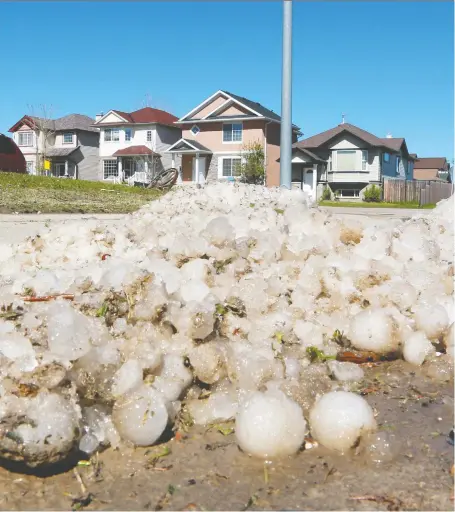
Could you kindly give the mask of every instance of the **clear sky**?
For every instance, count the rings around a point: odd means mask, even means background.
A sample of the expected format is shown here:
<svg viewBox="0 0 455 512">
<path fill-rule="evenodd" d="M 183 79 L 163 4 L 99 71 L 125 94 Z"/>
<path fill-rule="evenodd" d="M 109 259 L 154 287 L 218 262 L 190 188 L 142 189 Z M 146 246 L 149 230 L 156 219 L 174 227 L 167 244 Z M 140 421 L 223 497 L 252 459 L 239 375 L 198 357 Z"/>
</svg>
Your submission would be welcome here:
<svg viewBox="0 0 455 512">
<path fill-rule="evenodd" d="M 30 112 L 28 105 L 51 104 L 57 117 L 71 113 L 96 114 L 113 108 L 126 111 L 142 108 L 148 94 L 150 105 L 181 116 L 218 89 L 224 89 L 260 102 L 276 112 L 280 112 L 282 2 L 167 2 L 101 2 L 0 3 L 1 30 L 0 131 L 4 133 L 23 115 Z M 343 111 L 347 121 L 382 137 L 389 132 L 396 137 L 405 137 L 410 151 L 422 156 L 454 156 L 453 100 L 454 56 L 454 6 L 452 2 L 298 2 L 294 3 L 293 29 L 293 122 L 302 127 L 305 138 L 340 124 Z"/>
</svg>

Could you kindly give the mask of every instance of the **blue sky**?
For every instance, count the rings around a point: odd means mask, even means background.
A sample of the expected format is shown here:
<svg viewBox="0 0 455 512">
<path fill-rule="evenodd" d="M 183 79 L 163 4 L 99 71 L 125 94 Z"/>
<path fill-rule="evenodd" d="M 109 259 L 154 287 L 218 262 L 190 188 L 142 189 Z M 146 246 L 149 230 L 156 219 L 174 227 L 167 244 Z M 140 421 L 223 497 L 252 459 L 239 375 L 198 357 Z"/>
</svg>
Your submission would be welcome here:
<svg viewBox="0 0 455 512">
<path fill-rule="evenodd" d="M 0 3 L 2 63 L 3 75 L 0 85 L 0 132 L 5 133 L 23 114 L 30 113 L 27 105 L 52 104 L 56 117 L 76 112 L 91 115 L 114 108 L 129 111 L 142 107 L 148 93 L 151 105 L 181 116 L 218 89 L 224 89 L 260 102 L 276 112 L 280 112 L 282 4 L 277 2 L 221 2 L 56 3 Z M 409 150 L 423 156 L 453 156 L 454 4 L 447 2 L 294 2 L 293 73 L 293 121 L 301 127 L 306 137 L 340 124 L 343 111 L 347 121 L 380 136 L 392 135 L 406 138 Z"/>
</svg>

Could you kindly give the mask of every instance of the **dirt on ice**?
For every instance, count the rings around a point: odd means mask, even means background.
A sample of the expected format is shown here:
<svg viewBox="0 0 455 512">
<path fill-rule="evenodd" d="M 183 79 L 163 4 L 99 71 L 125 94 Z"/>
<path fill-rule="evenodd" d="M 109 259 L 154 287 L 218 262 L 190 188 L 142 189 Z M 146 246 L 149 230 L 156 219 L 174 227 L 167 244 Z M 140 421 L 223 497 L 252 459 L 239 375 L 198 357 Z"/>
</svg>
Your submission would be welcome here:
<svg viewBox="0 0 455 512">
<path fill-rule="evenodd" d="M 453 381 L 447 377 L 446 383 L 429 378 L 427 366 L 414 367 L 401 360 L 364 368 L 365 376 L 360 388 L 377 415 L 379 441 L 372 452 L 364 448 L 376 444 L 371 439 L 344 455 L 339 455 L 320 446 L 302 450 L 296 456 L 271 463 L 252 458 L 241 452 L 235 441 L 235 434 L 221 428 L 224 432 L 196 427 L 169 437 L 153 448 L 120 449 L 116 451 L 110 448 L 86 461 L 76 456 L 64 465 L 37 473 L 9 464 L 0 468 L 0 510 L 310 510 L 453 510 L 453 447 L 449 442 L 449 434 L 453 426 Z"/>
</svg>

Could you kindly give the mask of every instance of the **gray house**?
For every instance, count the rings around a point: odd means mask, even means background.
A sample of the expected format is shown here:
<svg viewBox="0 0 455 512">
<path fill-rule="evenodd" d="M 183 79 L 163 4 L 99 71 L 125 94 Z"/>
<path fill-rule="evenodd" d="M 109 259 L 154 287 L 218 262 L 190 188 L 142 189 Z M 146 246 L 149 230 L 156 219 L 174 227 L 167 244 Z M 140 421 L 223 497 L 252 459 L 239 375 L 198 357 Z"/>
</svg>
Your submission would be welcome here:
<svg viewBox="0 0 455 512">
<path fill-rule="evenodd" d="M 47 174 L 56 177 L 64 177 L 87 180 L 98 180 L 98 166 L 99 130 L 92 126 L 95 120 L 87 116 L 78 114 L 72 114 L 54 120 L 31 116 L 23 116 L 9 131 L 13 134 L 13 138 L 25 157 L 28 174 Z"/>
<path fill-rule="evenodd" d="M 371 184 L 381 185 L 383 177 L 397 178 L 412 180 L 414 157 L 409 154 L 404 138 L 394 138 L 390 136 L 381 138 L 351 124 L 343 123 L 336 127 L 293 144 L 292 167 L 292 179 L 294 187 L 300 188 L 305 184 L 310 186 L 317 199 L 321 198 L 322 190 L 326 187 L 330 187 L 331 191 L 341 199 L 362 199 L 364 190 Z"/>
</svg>

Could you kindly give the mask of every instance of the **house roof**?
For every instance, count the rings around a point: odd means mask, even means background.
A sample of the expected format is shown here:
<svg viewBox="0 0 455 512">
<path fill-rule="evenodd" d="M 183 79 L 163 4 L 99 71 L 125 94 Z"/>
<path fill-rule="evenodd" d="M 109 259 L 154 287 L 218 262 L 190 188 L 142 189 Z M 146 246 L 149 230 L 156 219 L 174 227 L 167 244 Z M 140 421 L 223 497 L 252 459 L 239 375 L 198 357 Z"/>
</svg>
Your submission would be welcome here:
<svg viewBox="0 0 455 512">
<path fill-rule="evenodd" d="M 421 158 L 416 159 L 414 165 L 414 169 L 447 169 L 448 165 L 445 157 L 427 157 Z"/>
<path fill-rule="evenodd" d="M 238 104 L 243 105 L 248 110 L 252 112 L 251 115 L 221 116 L 214 113 L 202 119 L 207 120 L 214 120 L 221 119 L 225 120 L 231 117 L 235 119 L 240 119 L 244 117 L 249 119 L 253 116 L 268 119 L 272 121 L 281 122 L 281 116 L 259 103 L 233 93 L 224 90 L 220 90 L 208 98 L 197 107 L 178 120 L 181 122 L 193 122 L 201 120 L 197 118 L 192 118 L 191 120 L 183 121 L 190 115 L 212 100 L 221 95 L 225 97 L 227 101 L 232 100 Z M 300 132 L 300 128 L 296 125 L 292 125 L 294 130 Z M 219 105 L 214 111 L 215 112 L 223 107 L 223 105 Z"/>
<path fill-rule="evenodd" d="M 299 151 L 306 155 L 310 158 L 315 161 L 321 162 L 325 162 L 325 160 L 316 155 L 307 149 L 298 147 L 300 148 L 294 148 L 293 152 L 295 151 Z"/>
<path fill-rule="evenodd" d="M 167 149 L 166 152 L 176 153 L 180 152 L 195 153 L 195 152 L 212 153 L 212 151 L 195 140 L 191 140 L 182 138 Z"/>
<path fill-rule="evenodd" d="M 77 147 L 65 148 L 50 148 L 46 150 L 46 156 L 49 157 L 61 157 L 68 156 L 78 149 L 79 147 L 78 145 Z"/>
<path fill-rule="evenodd" d="M 150 156 L 155 155 L 153 156 L 161 157 L 161 155 L 153 151 L 147 147 L 143 145 L 139 145 L 135 146 L 131 146 L 117 151 L 112 156 L 140 156 L 145 155 Z"/>
<path fill-rule="evenodd" d="M 109 112 L 113 112 L 123 118 L 126 123 L 137 124 L 150 124 L 154 123 L 171 126 L 176 128 L 174 124 L 178 119 L 177 117 L 165 111 L 149 107 L 147 107 L 131 112 L 125 112 L 118 110 L 112 110 Z M 100 123 L 99 120 L 96 124 L 97 126 L 101 124 L 104 126 L 113 125 L 118 125 L 125 124 L 121 121 L 112 123 Z"/>
<path fill-rule="evenodd" d="M 16 132 L 24 123 L 32 129 L 38 128 L 42 126 L 53 131 L 78 130 L 94 132 L 98 132 L 98 130 L 92 126 L 95 120 L 88 116 L 79 114 L 70 114 L 53 120 L 41 118 L 41 117 L 25 115 L 14 125 L 8 130 L 11 132 Z"/>
<path fill-rule="evenodd" d="M 331 140 L 338 135 L 344 132 L 347 132 L 359 138 L 371 146 L 378 147 L 383 147 L 392 151 L 396 152 L 400 151 L 401 147 L 405 142 L 405 138 L 380 138 L 354 125 L 347 123 L 343 123 L 333 128 L 298 142 L 294 144 L 294 147 L 303 148 L 318 148 Z"/>
</svg>

